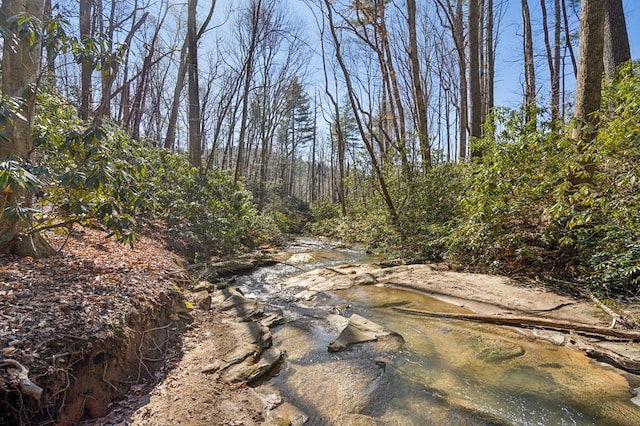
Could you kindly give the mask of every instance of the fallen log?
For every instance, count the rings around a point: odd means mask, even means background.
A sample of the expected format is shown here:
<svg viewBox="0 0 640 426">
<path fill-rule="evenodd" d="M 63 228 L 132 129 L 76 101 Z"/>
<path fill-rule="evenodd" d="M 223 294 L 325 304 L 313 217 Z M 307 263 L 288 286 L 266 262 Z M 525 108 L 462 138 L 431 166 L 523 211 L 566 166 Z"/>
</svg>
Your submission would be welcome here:
<svg viewBox="0 0 640 426">
<path fill-rule="evenodd" d="M 640 373 L 640 360 L 623 354 L 611 349 L 602 347 L 596 344 L 585 342 L 578 338 L 573 344 L 574 347 L 584 352 L 589 357 L 606 363 L 636 374 Z"/>
<path fill-rule="evenodd" d="M 401 312 L 418 315 L 437 318 L 454 319 L 481 322 L 499 325 L 504 325 L 526 327 L 536 327 L 564 331 L 570 331 L 602 337 L 613 337 L 635 341 L 640 341 L 640 331 L 626 330 L 617 329 L 601 326 L 576 323 L 560 320 L 556 320 L 512 315 L 506 316 L 456 313 L 433 312 L 416 309 L 400 307 L 396 307 L 395 310 Z"/>
</svg>

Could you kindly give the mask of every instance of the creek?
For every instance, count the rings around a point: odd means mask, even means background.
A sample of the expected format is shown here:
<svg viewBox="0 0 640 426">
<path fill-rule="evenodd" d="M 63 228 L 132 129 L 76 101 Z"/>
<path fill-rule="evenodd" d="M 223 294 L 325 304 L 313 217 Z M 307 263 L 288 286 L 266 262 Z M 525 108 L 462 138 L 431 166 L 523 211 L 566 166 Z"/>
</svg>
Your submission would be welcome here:
<svg viewBox="0 0 640 426">
<path fill-rule="evenodd" d="M 275 391 L 307 416 L 310 425 L 422 425 L 426 424 L 491 425 L 640 425 L 640 408 L 631 402 L 632 388 L 640 385 L 636 377 L 590 359 L 583 354 L 545 341 L 535 340 L 511 328 L 462 321 L 419 317 L 397 312 L 397 306 L 441 312 L 470 312 L 462 308 L 413 291 L 369 285 L 305 295 L 303 285 L 296 285 L 296 276 L 313 269 L 335 267 L 344 264 L 370 263 L 377 260 L 358 249 L 342 248 L 311 239 L 300 239 L 287 250 L 294 254 L 287 262 L 259 269 L 236 280 L 246 296 L 283 311 L 286 323 L 272 329 L 274 346 L 286 353 L 282 364 L 267 378 L 254 385 L 257 392 L 265 395 Z M 326 350 L 354 313 L 397 333 L 374 342 L 355 345 L 336 353 Z"/>
</svg>

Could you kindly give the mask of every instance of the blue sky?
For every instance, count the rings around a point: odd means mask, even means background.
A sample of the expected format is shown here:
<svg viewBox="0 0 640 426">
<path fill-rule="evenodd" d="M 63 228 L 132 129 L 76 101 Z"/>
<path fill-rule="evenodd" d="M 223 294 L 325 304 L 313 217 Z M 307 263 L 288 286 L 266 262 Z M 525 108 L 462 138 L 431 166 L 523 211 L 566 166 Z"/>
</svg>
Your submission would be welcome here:
<svg viewBox="0 0 640 426">
<path fill-rule="evenodd" d="M 522 48 L 522 25 L 521 2 L 517 0 L 508 0 L 508 8 L 503 23 L 503 27 L 497 51 L 496 78 L 496 104 L 506 106 L 514 107 L 521 104 L 522 83 L 523 79 Z M 631 51 L 633 60 L 640 58 L 640 0 L 623 0 Z M 538 86 L 544 85 L 548 87 L 546 58 L 540 57 L 536 63 L 537 79 Z M 529 0 L 532 19 L 536 20 L 540 15 L 540 2 L 536 0 Z M 534 41 L 536 52 L 542 54 L 544 48 L 542 38 L 540 37 Z M 532 31 L 534 35 L 539 35 L 541 22 L 534 22 Z M 565 72 L 573 73 L 569 61 Z M 551 8 L 547 12 L 552 13 Z"/>
<path fill-rule="evenodd" d="M 522 25 L 521 4 L 520 0 L 507 0 L 507 9 L 501 25 L 497 53 L 495 91 L 497 105 L 516 107 L 521 104 L 523 74 L 522 53 Z M 539 58 L 536 64 L 537 82 L 540 89 L 540 96 L 544 97 L 549 86 L 547 72 L 547 68 L 541 31 L 540 0 L 529 0 L 533 25 L 534 40 L 535 48 Z M 633 59 L 640 59 L 640 0 L 623 0 L 632 55 Z M 309 8 L 300 0 L 280 0 L 287 3 L 290 9 L 304 22 L 308 23 L 308 35 L 311 40 L 316 32 L 314 21 L 310 14 Z M 229 6 L 240 7 L 246 5 L 248 1 L 228 0 L 218 0 L 216 7 L 216 15 L 218 24 Z M 572 68 L 567 57 L 566 73 L 573 74 Z M 568 79 L 566 89 L 571 92 L 573 83 Z M 547 0 L 548 13 L 552 13 L 551 2 Z"/>
</svg>

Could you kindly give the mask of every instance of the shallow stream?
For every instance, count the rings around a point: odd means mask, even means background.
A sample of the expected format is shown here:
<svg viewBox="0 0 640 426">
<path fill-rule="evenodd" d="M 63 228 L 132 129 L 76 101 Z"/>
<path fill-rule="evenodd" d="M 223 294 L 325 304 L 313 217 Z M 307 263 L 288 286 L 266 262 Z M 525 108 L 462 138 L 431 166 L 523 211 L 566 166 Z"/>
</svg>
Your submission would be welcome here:
<svg viewBox="0 0 640 426">
<path fill-rule="evenodd" d="M 258 384 L 256 391 L 266 393 L 274 389 L 308 416 L 311 425 L 502 425 L 640 425 L 640 408 L 631 402 L 631 388 L 638 385 L 636 378 L 590 359 L 580 353 L 542 341 L 532 340 L 510 328 L 453 320 L 441 320 L 403 314 L 393 309 L 399 306 L 442 312 L 465 312 L 460 308 L 418 293 L 394 288 L 364 286 L 318 294 L 309 301 L 295 298 L 298 289 L 283 285 L 284 279 L 312 269 L 330 267 L 346 263 L 364 263 L 376 260 L 359 250 L 339 248 L 313 240 L 303 240 L 289 248 L 294 254 L 290 262 L 260 269 L 237 280 L 245 294 L 284 311 L 286 323 L 272 330 L 274 345 L 286 353 L 285 361 L 270 379 Z M 354 345 L 344 352 L 332 353 L 327 350 L 328 344 L 337 338 L 348 317 L 356 313 L 401 335 L 371 343 Z"/>
</svg>

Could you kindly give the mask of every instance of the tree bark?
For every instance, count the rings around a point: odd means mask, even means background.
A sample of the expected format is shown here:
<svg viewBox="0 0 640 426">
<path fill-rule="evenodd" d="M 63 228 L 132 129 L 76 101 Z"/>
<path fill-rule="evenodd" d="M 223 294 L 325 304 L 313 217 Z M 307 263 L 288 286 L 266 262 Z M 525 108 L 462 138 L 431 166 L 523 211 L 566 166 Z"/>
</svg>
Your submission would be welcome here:
<svg viewBox="0 0 640 426">
<path fill-rule="evenodd" d="M 38 37 L 35 45 L 30 44 L 29 34 L 19 33 L 10 19 L 20 15 L 26 15 L 42 21 L 44 10 L 44 0 L 17 0 L 5 1 L 0 8 L 0 25 L 12 35 L 4 38 L 2 64 L 2 95 L 19 101 L 19 107 L 12 119 L 8 121 L 4 129 L 6 141 L 0 142 L 0 162 L 11 159 L 28 161 L 32 154 L 32 122 L 35 110 L 36 90 L 40 73 L 41 50 Z M 23 256 L 42 257 L 52 255 L 54 251 L 40 234 L 25 234 L 25 224 L 19 218 L 0 215 L 0 252 L 10 252 Z M 3 211 L 8 207 L 30 208 L 33 195 L 21 187 L 17 186 L 3 189 L 2 197 Z"/>
<path fill-rule="evenodd" d="M 559 83 L 558 74 L 558 69 L 556 68 L 549 34 L 548 15 L 546 5 L 546 0 L 540 0 L 540 4 L 542 13 L 544 40 L 547 63 L 549 70 L 549 74 L 551 82 L 551 116 L 552 122 L 556 122 L 559 116 L 559 107 L 558 103 L 559 97 L 559 84 L 556 83 L 556 79 Z"/>
<path fill-rule="evenodd" d="M 189 156 L 191 164 L 197 168 L 201 167 L 202 158 L 201 145 L 201 121 L 200 100 L 198 74 L 198 43 L 196 31 L 196 20 L 197 0 L 188 0 L 188 7 L 187 30 L 187 63 L 188 85 L 188 112 Z"/>
<path fill-rule="evenodd" d="M 561 13 L 560 0 L 554 0 L 554 51 L 553 58 L 555 74 L 553 74 L 551 92 L 552 90 L 551 99 L 551 103 L 552 119 L 554 128 L 558 125 L 556 124 L 561 117 L 560 92 L 561 58 L 561 47 L 560 43 L 561 35 Z"/>
<path fill-rule="evenodd" d="M 577 63 L 576 58 L 571 40 L 571 30 L 569 26 L 568 13 L 567 14 L 566 0 L 559 0 L 561 1 L 563 16 L 565 34 L 565 38 L 566 46 L 569 52 L 571 60 L 573 70 L 575 79 L 577 77 Z"/>
<path fill-rule="evenodd" d="M 622 64 L 630 60 L 631 56 L 625 17 L 623 7 L 622 0 L 606 0 L 605 42 L 604 49 L 604 62 L 605 76 L 609 81 L 615 77 L 617 68 Z"/>
<path fill-rule="evenodd" d="M 592 143 L 596 136 L 597 117 L 593 114 L 599 110 L 601 101 L 602 81 L 604 67 L 603 62 L 605 17 L 606 13 L 605 2 L 601 0 L 583 0 L 581 8 L 580 37 L 578 72 L 576 87 L 575 106 L 574 117 L 583 124 L 578 132 L 578 142 L 585 145 Z"/>
<path fill-rule="evenodd" d="M 494 9 L 493 0 L 487 0 L 487 10 L 486 49 L 486 67 L 485 94 L 486 98 L 484 115 L 486 116 L 490 115 L 493 111 L 495 99 L 494 92 L 495 70 L 495 59 L 496 57 L 494 43 Z"/>
<path fill-rule="evenodd" d="M 469 0 L 468 24 L 469 32 L 469 81 L 470 103 L 470 120 L 471 154 L 472 159 L 477 158 L 482 156 L 482 152 L 475 147 L 474 140 L 482 137 L 482 101 L 479 54 L 479 31 L 480 33 L 479 22 L 480 18 L 479 11 L 479 0 Z"/>
<path fill-rule="evenodd" d="M 604 70 L 603 56 L 604 52 L 604 31 L 606 16 L 605 2 L 601 0 L 582 0 L 581 11 L 578 73 L 576 89 L 574 117 L 577 123 L 572 136 L 576 143 L 579 152 L 584 152 L 595 141 L 597 134 L 598 117 L 596 113 L 600 108 L 602 93 L 602 82 Z M 595 163 L 585 160 L 582 165 L 585 173 L 581 175 L 570 174 L 569 181 L 573 186 L 591 181 L 595 172 Z"/>
<path fill-rule="evenodd" d="M 83 57 L 80 64 L 81 69 L 80 92 L 80 105 L 78 111 L 79 118 L 83 120 L 87 120 L 89 116 L 92 88 L 91 81 L 94 64 L 88 57 Z M 80 39 L 83 42 L 91 36 L 91 19 L 93 0 L 80 0 L 79 5 L 79 25 Z"/>
<path fill-rule="evenodd" d="M 174 89 L 168 121 L 168 126 L 164 144 L 164 148 L 170 150 L 174 148 L 176 135 L 177 123 L 180 105 L 180 99 L 184 85 L 184 81 L 186 76 L 186 62 L 188 43 L 187 39 L 185 39 L 180 52 L 179 64 Z"/>
<path fill-rule="evenodd" d="M 522 9 L 524 33 L 523 38 L 525 73 L 525 105 L 526 127 L 531 131 L 535 131 L 536 127 L 536 119 L 537 113 L 536 108 L 536 92 L 535 69 L 534 61 L 533 40 L 531 25 L 531 18 L 528 4 L 528 0 L 522 0 Z"/>
</svg>

